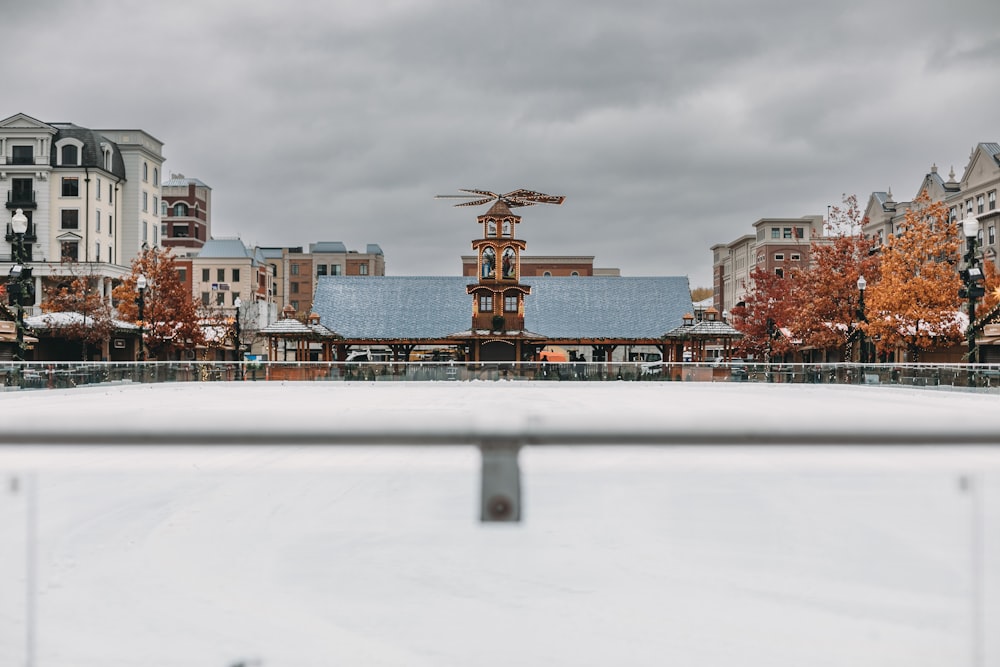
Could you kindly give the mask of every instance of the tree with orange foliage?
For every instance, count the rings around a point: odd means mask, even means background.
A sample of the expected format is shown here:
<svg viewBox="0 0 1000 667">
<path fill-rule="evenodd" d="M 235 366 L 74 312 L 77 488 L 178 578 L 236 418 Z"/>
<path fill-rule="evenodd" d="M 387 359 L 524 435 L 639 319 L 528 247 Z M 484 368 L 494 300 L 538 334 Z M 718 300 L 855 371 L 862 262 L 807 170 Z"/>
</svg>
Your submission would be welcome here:
<svg viewBox="0 0 1000 667">
<path fill-rule="evenodd" d="M 118 304 L 119 317 L 127 321 L 138 322 L 137 277 L 141 274 L 147 278 L 147 287 L 144 294 L 143 328 L 145 345 L 150 357 L 156 358 L 168 348 L 189 349 L 205 343 L 197 312 L 198 307 L 192 295 L 180 280 L 175 260 L 171 252 L 154 247 L 146 249 L 132 261 L 131 272 L 112 293 Z"/>
<path fill-rule="evenodd" d="M 916 357 L 921 350 L 952 345 L 964 339 L 963 326 L 957 317 L 960 307 L 958 293 L 961 283 L 957 268 L 959 260 L 960 239 L 949 219 L 947 206 L 942 202 L 931 202 L 926 190 L 913 202 L 896 234 L 890 236 L 881 252 L 881 279 L 867 291 L 867 323 L 861 327 L 875 342 L 877 350 L 882 353 L 904 348 Z"/>
<path fill-rule="evenodd" d="M 808 268 L 795 272 L 793 292 L 794 308 L 790 310 L 789 328 L 804 346 L 821 350 L 841 349 L 860 321 L 858 279 L 862 275 L 870 286 L 878 281 L 880 257 L 872 252 L 874 241 L 866 238 L 862 231 L 864 222 L 856 196 L 844 196 L 843 205 L 831 209 L 825 237 L 812 241 Z"/>
<path fill-rule="evenodd" d="M 113 306 L 100 292 L 101 277 L 94 275 L 72 275 L 71 281 L 43 289 L 43 298 L 40 306 L 43 313 L 72 313 L 79 316 L 66 319 L 58 322 L 58 330 L 63 338 L 81 340 L 81 360 L 88 361 L 88 346 L 100 346 L 100 358 L 108 359 L 109 353 L 109 341 L 115 329 Z"/>
<path fill-rule="evenodd" d="M 744 335 L 736 345 L 737 352 L 746 356 L 764 359 L 792 351 L 794 343 L 786 337 L 780 335 L 779 329 L 787 324 L 790 319 L 789 313 L 793 309 L 792 288 L 794 278 L 792 269 L 786 266 L 780 274 L 772 273 L 760 268 L 755 268 L 750 275 L 753 287 L 748 293 L 741 305 L 735 306 L 730 312 L 733 326 Z"/>
</svg>

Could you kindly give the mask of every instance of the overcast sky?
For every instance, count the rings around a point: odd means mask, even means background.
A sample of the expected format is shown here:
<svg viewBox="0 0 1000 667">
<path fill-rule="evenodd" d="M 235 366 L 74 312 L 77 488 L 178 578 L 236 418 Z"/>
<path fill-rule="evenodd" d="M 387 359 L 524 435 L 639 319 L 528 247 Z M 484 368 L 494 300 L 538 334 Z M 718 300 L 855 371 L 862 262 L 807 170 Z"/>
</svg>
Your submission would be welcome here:
<svg viewBox="0 0 1000 667">
<path fill-rule="evenodd" d="M 295 245 L 340 240 L 354 250 L 378 242 L 392 275 L 457 275 L 475 232 L 476 208 L 455 208 L 432 197 L 468 188 L 506 192 L 520 187 L 566 196 L 565 204 L 518 209 L 529 254 L 594 254 L 597 267 L 619 267 L 624 275 L 689 275 L 692 286 L 711 285 L 711 246 L 746 234 L 760 217 L 823 214 L 847 192 L 866 200 L 871 191 L 891 189 L 897 201 L 909 200 L 934 162 L 945 177 L 953 165 L 959 177 L 976 142 L 1000 141 L 1000 3 L 993 0 L 846 0 L 818 3 L 799 0 L 593 1 L 380 0 L 97 2 L 38 0 L 3 4 L 3 118 L 21 112 L 43 121 L 65 121 L 92 128 L 141 128 L 165 143 L 165 172 L 200 178 L 213 188 L 213 235 L 239 236 L 250 245 Z"/>
</svg>

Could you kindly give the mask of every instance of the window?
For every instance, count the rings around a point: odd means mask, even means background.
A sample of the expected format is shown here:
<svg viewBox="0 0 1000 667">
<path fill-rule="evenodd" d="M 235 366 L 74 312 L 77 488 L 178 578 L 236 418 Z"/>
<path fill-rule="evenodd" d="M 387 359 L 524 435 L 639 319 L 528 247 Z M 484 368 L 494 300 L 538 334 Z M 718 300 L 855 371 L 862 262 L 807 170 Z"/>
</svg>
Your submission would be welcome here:
<svg viewBox="0 0 1000 667">
<path fill-rule="evenodd" d="M 966 200 L 966 213 L 967 215 L 971 215 L 973 211 L 973 201 L 970 197 L 970 199 Z"/>
<path fill-rule="evenodd" d="M 158 187 L 159 183 L 159 179 L 158 168 L 154 167 L 153 172 L 153 185 Z"/>
<path fill-rule="evenodd" d="M 33 146 L 16 146 L 12 146 L 12 164 L 17 165 L 30 165 L 34 164 L 33 151 Z"/>
<path fill-rule="evenodd" d="M 33 188 L 33 181 L 29 178 L 11 178 L 11 203 L 17 204 L 22 203 L 34 203 L 35 198 Z"/>
<path fill-rule="evenodd" d="M 175 217 L 180 216 L 187 216 L 188 212 L 187 204 L 182 203 L 176 203 L 173 208 L 173 214 Z"/>
<path fill-rule="evenodd" d="M 187 273 L 186 268 L 178 268 L 177 271 L 178 276 L 178 280 L 184 284 L 187 280 Z"/>
<path fill-rule="evenodd" d="M 787 228 L 783 228 L 782 233 L 784 239 L 791 239 L 792 237 L 792 228 L 790 227 L 785 227 Z"/>
<path fill-rule="evenodd" d="M 205 268 L 203 269 L 202 270 L 202 282 L 209 282 L 210 280 L 210 269 L 206 268 Z"/>
<path fill-rule="evenodd" d="M 479 312 L 484 313 L 488 313 L 493 311 L 493 304 L 491 295 L 481 295 L 479 298 Z"/>
<path fill-rule="evenodd" d="M 153 201 L 152 210 L 155 216 L 156 213 L 157 214 L 160 209 L 158 197 L 155 194 L 153 197 Z"/>
<path fill-rule="evenodd" d="M 330 265 L 330 275 L 338 276 L 342 274 L 342 265 L 332 264 L 334 265 Z"/>
<path fill-rule="evenodd" d="M 113 216 L 109 212 L 108 217 L 108 231 L 109 235 L 113 235 Z"/>
<path fill-rule="evenodd" d="M 189 226 L 186 224 L 173 224 L 173 236 L 176 238 L 187 238 L 189 235 Z"/>
<path fill-rule="evenodd" d="M 804 228 L 802 227 L 795 227 L 795 238 L 798 239 L 803 239 L 804 237 Z"/>
<path fill-rule="evenodd" d="M 294 294 L 300 293 L 299 292 L 299 283 L 297 282 L 291 282 L 290 285 L 290 292 Z"/>
<path fill-rule="evenodd" d="M 293 308 L 297 313 L 299 309 L 299 302 L 296 300 L 292 300 L 289 303 Z"/>
<path fill-rule="evenodd" d="M 578 271 L 573 271 L 569 274 L 572 276 L 578 276 L 580 275 Z"/>
<path fill-rule="evenodd" d="M 981 214 L 985 212 L 985 199 L 983 195 L 979 195 L 977 198 L 977 213 Z"/>
<path fill-rule="evenodd" d="M 995 244 L 996 239 L 995 230 L 995 226 L 991 225 L 988 229 L 988 243 L 991 245 Z"/>
<path fill-rule="evenodd" d="M 142 238 L 143 242 L 148 242 L 148 223 L 145 221 L 143 221 L 142 226 Z"/>
<path fill-rule="evenodd" d="M 73 209 L 63 209 L 61 212 L 61 229 L 79 229 L 79 210 Z"/>
<path fill-rule="evenodd" d="M 142 212 L 148 212 L 148 193 L 144 191 L 142 193 Z"/>
<path fill-rule="evenodd" d="M 95 190 L 96 200 L 99 201 L 101 200 L 101 191 L 102 189 L 101 180 L 98 176 L 96 179 L 96 185 Z"/>
<path fill-rule="evenodd" d="M 240 269 L 238 268 L 233 268 L 231 272 L 232 274 L 232 282 L 236 283 L 240 282 Z"/>
<path fill-rule="evenodd" d="M 782 253 L 776 253 L 774 256 L 774 260 L 777 261 L 783 261 L 784 259 L 784 254 Z"/>
<path fill-rule="evenodd" d="M 166 224 L 165 222 L 160 224 L 160 232 L 162 236 L 169 236 L 168 227 L 167 222 Z"/>
<path fill-rule="evenodd" d="M 359 275 L 368 275 L 368 270 L 369 268 L 367 264 L 362 264 L 360 265 L 359 266 Z"/>
<path fill-rule="evenodd" d="M 783 278 L 783 269 L 781 268 L 776 268 L 775 271 L 775 275 L 780 278 Z"/>
<path fill-rule="evenodd" d="M 97 209 L 95 217 L 96 232 L 101 232 L 101 211 Z M 99 253 L 98 256 L 99 258 Z"/>
<path fill-rule="evenodd" d="M 99 262 L 100 254 L 100 242 L 98 241 L 96 242 L 95 243 L 95 257 Z"/>
<path fill-rule="evenodd" d="M 108 248 L 108 263 L 114 263 L 113 253 L 113 249 L 110 245 Z"/>
<path fill-rule="evenodd" d="M 221 283 L 225 282 L 225 269 L 223 268 L 218 268 L 216 272 L 217 276 L 217 282 Z"/>
<path fill-rule="evenodd" d="M 988 207 L 991 211 L 996 209 L 996 204 L 997 194 L 996 190 L 988 192 L 988 202 L 989 206 Z"/>
<path fill-rule="evenodd" d="M 550 271 L 544 271 L 542 275 L 545 276 L 550 276 L 552 275 Z"/>
<path fill-rule="evenodd" d="M 64 177 L 60 180 L 62 184 L 61 189 L 61 196 L 66 197 L 79 197 L 79 178 L 75 177 Z"/>
<path fill-rule="evenodd" d="M 167 217 L 168 215 L 168 205 L 166 201 L 164 200 L 165 201 L 161 201 L 161 217 Z"/>
<path fill-rule="evenodd" d="M 225 291 L 218 291 L 216 295 L 216 305 L 221 306 L 225 305 Z"/>
<path fill-rule="evenodd" d="M 327 266 L 323 264 L 319 264 L 318 266 L 317 264 L 317 276 L 326 276 L 327 274 Z"/>
<path fill-rule="evenodd" d="M 108 186 L 108 201 L 111 202 L 113 201 L 113 190 L 112 185 L 109 181 Z"/>
<path fill-rule="evenodd" d="M 75 166 L 79 165 L 79 160 L 78 158 L 79 154 L 77 146 L 72 144 L 62 145 L 60 152 L 61 165 L 71 165 Z"/>
<path fill-rule="evenodd" d="M 290 266 L 290 274 L 293 275 L 299 275 L 299 265 L 296 263 L 292 263 Z"/>
<path fill-rule="evenodd" d="M 232 295 L 232 302 L 235 307 L 236 305 L 237 300 L 241 299 L 240 293 L 238 292 L 233 292 Z"/>
<path fill-rule="evenodd" d="M 504 296 L 504 308 L 505 312 L 512 313 L 516 313 L 518 310 L 518 300 L 517 296 Z"/>
<path fill-rule="evenodd" d="M 771 237 L 772 239 L 776 239 L 780 238 L 780 229 L 778 228 L 772 228 L 771 231 Z"/>
<path fill-rule="evenodd" d="M 74 262 L 78 260 L 79 253 L 77 241 L 61 241 L 61 261 L 66 262 Z"/>
<path fill-rule="evenodd" d="M 201 294 L 201 299 L 202 305 L 206 306 L 210 305 L 210 293 L 208 292 L 204 292 L 204 290 Z"/>
<path fill-rule="evenodd" d="M 799 253 L 792 253 L 790 256 L 790 260 L 793 261 L 800 261 L 801 257 Z"/>
<path fill-rule="evenodd" d="M 148 181 L 148 163 L 144 162 L 143 161 L 142 172 L 142 178 L 143 182 Z"/>
</svg>

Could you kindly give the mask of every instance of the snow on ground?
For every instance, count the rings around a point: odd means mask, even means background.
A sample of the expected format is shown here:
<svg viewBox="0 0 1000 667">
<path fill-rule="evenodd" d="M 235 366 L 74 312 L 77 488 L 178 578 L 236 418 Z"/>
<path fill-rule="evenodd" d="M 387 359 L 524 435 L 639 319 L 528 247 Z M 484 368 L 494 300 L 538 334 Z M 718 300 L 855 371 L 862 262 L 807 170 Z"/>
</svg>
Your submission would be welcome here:
<svg viewBox="0 0 1000 667">
<path fill-rule="evenodd" d="M 1000 451 L 979 447 L 741 447 L 527 447 L 521 454 L 526 519 L 518 525 L 478 523 L 479 453 L 472 447 L 170 447 L 20 446 L 0 444 L 0 665 L 24 665 L 28 496 L 25 485 L 35 483 L 37 514 L 36 664 L 40 667 L 226 667 L 242 659 L 269 667 L 348 665 L 604 665 L 919 666 L 992 664 L 1000 658 L 1000 641 L 991 630 L 1000 622 Z M 963 406 L 995 410 L 996 396 L 828 387 L 795 390 L 757 385 L 450 383 L 280 385 L 281 383 L 116 387 L 0 395 L 6 425 L 14 415 L 51 415 L 38 429 L 90 428 L 81 412 L 102 408 L 105 425 L 146 418 L 150 404 L 179 423 L 186 412 L 237 429 L 264 422 L 263 406 L 300 416 L 319 408 L 327 422 L 368 423 L 375 429 L 404 418 L 418 429 L 446 421 L 489 430 L 505 423 L 495 416 L 462 424 L 462 414 L 486 405 L 528 406 L 519 427 L 551 428 L 620 417 L 634 423 L 650 412 L 649 429 L 665 420 L 703 419 L 706 429 L 731 427 L 710 420 L 712 400 L 740 404 L 748 413 L 773 409 L 835 413 L 840 421 L 864 404 L 883 402 L 888 419 L 939 420 L 949 413 L 961 429 Z"/>
</svg>

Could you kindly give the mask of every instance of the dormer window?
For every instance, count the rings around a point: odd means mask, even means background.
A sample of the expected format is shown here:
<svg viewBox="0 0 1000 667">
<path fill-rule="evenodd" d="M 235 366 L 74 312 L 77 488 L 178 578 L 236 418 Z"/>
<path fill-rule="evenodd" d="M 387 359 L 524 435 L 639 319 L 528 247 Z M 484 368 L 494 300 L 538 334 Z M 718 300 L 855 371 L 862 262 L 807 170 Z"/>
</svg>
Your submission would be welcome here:
<svg viewBox="0 0 1000 667">
<path fill-rule="evenodd" d="M 79 165 L 79 152 L 77 146 L 69 144 L 70 145 L 63 145 L 60 150 L 61 156 L 61 165 Z"/>
<path fill-rule="evenodd" d="M 110 172 L 112 168 L 112 153 L 111 146 L 106 143 L 101 143 L 100 147 L 102 152 L 104 168 L 105 170 Z"/>
</svg>

